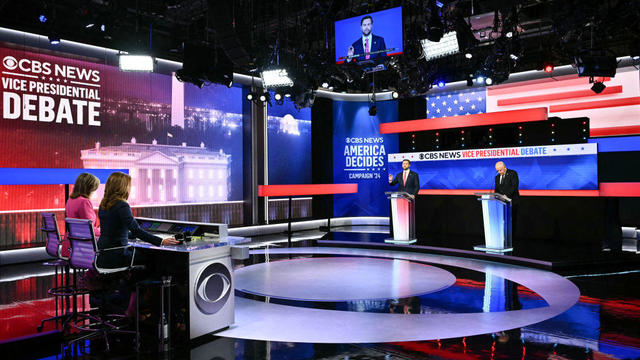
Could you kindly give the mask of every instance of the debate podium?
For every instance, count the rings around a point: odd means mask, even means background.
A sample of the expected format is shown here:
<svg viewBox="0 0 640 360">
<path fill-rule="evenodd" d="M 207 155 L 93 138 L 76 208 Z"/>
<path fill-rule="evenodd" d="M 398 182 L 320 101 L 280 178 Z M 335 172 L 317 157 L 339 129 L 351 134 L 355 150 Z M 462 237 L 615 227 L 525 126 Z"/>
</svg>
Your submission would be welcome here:
<svg viewBox="0 0 640 360">
<path fill-rule="evenodd" d="M 474 250 L 503 253 L 513 251 L 511 239 L 512 241 L 511 200 L 507 197 L 498 193 L 476 193 L 478 200 L 482 202 L 482 207 L 485 241 L 485 245 L 474 246 Z"/>
<path fill-rule="evenodd" d="M 409 194 L 405 192 L 385 192 L 385 193 L 391 204 L 391 219 L 393 231 L 392 238 L 384 240 L 388 243 L 405 244 L 415 243 L 417 241 L 415 235 L 415 198 L 411 198 Z"/>
</svg>

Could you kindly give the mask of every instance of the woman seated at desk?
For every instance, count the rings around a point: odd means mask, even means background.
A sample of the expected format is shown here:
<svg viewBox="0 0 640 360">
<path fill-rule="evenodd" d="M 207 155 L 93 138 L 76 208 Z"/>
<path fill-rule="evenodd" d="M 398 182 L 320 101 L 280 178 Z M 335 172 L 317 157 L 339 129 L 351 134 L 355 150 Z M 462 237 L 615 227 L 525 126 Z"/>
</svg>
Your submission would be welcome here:
<svg viewBox="0 0 640 360">
<path fill-rule="evenodd" d="M 134 218 L 130 207 L 127 202 L 131 185 L 131 176 L 120 172 L 114 172 L 107 179 L 104 196 L 100 204 L 98 215 L 100 220 L 101 231 L 97 246 L 101 250 L 112 248 L 127 246 L 130 236 L 157 245 L 174 245 L 180 243 L 173 237 L 163 239 L 141 229 Z M 133 252 L 130 248 L 119 250 L 104 251 L 98 256 L 97 265 L 104 268 L 115 268 L 128 266 L 132 262 Z M 134 315 L 136 299 L 135 292 L 130 292 L 129 303 L 125 313 L 128 317 Z M 145 262 L 138 250 L 133 263 L 142 264 Z M 129 292 L 133 286 L 135 279 L 128 279 Z"/>
<path fill-rule="evenodd" d="M 100 250 L 128 245 L 129 233 L 134 237 L 158 246 L 163 245 L 175 245 L 180 243 L 173 237 L 163 239 L 140 228 L 132 213 L 130 206 L 127 202 L 131 185 L 131 176 L 120 172 L 114 172 L 107 179 L 104 196 L 101 202 L 98 214 L 101 226 L 101 233 L 97 244 Z M 133 254 L 128 248 L 122 251 L 106 251 L 100 254 L 97 261 L 99 267 L 108 268 L 115 268 L 130 265 Z M 136 264 L 141 260 L 135 259 Z"/>
<path fill-rule="evenodd" d="M 94 228 L 94 233 L 96 237 L 99 237 L 100 231 L 97 221 L 97 217 L 90 199 L 98 188 L 100 184 L 99 179 L 94 175 L 87 173 L 81 173 L 76 180 L 70 197 L 65 206 L 65 217 L 69 218 L 84 219 L 91 220 Z"/>
</svg>

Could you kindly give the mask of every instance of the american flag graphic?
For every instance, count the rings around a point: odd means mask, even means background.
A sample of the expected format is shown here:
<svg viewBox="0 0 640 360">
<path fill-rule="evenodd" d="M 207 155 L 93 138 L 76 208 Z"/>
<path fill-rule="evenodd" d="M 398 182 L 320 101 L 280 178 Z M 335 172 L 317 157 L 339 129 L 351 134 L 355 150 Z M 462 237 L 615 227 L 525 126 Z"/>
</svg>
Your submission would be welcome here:
<svg viewBox="0 0 640 360">
<path fill-rule="evenodd" d="M 550 117 L 570 118 L 585 117 L 590 118 L 591 136 L 624 135 L 640 133 L 640 87 L 639 72 L 634 68 L 623 68 L 618 70 L 615 77 L 602 79 L 607 88 L 599 94 L 593 92 L 588 78 L 571 75 L 532 80 L 486 87 L 471 88 L 463 90 L 427 95 L 427 118 L 454 117 L 462 115 L 478 114 L 532 108 L 547 107 Z"/>
<path fill-rule="evenodd" d="M 480 114 L 486 112 L 486 98 L 487 94 L 485 88 L 473 88 L 471 89 L 456 91 L 445 94 L 432 95 L 427 97 L 427 118 L 434 118 L 463 115 Z"/>
</svg>

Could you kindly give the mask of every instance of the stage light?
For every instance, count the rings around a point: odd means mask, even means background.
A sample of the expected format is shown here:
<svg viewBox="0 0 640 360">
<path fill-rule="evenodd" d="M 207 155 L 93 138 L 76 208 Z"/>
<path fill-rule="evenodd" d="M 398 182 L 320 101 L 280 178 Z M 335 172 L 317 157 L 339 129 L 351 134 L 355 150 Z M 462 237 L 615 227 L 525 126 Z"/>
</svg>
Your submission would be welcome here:
<svg viewBox="0 0 640 360">
<path fill-rule="evenodd" d="M 92 23 L 89 23 L 84 27 L 87 28 L 91 28 L 96 24 Z"/>
<path fill-rule="evenodd" d="M 514 54 L 510 54 L 510 58 L 515 61 L 516 61 L 520 58 L 518 56 Z"/>
<path fill-rule="evenodd" d="M 456 33 L 457 32 L 453 31 L 443 35 L 439 41 L 433 41 L 426 39 L 421 40 L 421 43 L 426 61 L 455 54 L 459 52 L 459 46 Z"/>
<path fill-rule="evenodd" d="M 606 88 L 606 85 L 602 82 L 595 81 L 591 89 L 594 93 L 599 94 Z"/>
<path fill-rule="evenodd" d="M 261 94 L 259 97 L 259 101 L 262 102 L 266 102 L 267 98 L 267 94 L 265 93 Z"/>
<path fill-rule="evenodd" d="M 256 96 L 253 92 L 251 92 L 246 95 L 246 99 L 250 101 L 254 100 Z"/>
<path fill-rule="evenodd" d="M 283 98 L 282 94 L 279 93 L 275 93 L 274 98 L 277 101 L 279 101 L 283 99 Z"/>
<path fill-rule="evenodd" d="M 492 85 L 493 83 L 493 79 L 491 77 L 487 77 L 485 80 L 485 84 L 488 85 Z"/>
<path fill-rule="evenodd" d="M 552 64 L 548 63 L 546 64 L 544 64 L 544 68 L 543 68 L 545 72 L 550 74 L 551 73 L 553 72 L 554 68 L 554 66 Z"/>
<path fill-rule="evenodd" d="M 61 41 L 59 37 L 54 35 L 49 35 L 51 36 L 48 36 L 49 41 L 51 45 L 56 45 L 60 43 Z"/>
<path fill-rule="evenodd" d="M 329 84 L 328 82 L 324 82 L 322 85 L 323 88 L 329 88 Z"/>
<path fill-rule="evenodd" d="M 154 60 L 151 56 L 145 55 L 139 55 L 119 54 L 119 67 L 121 71 L 129 71 L 152 72 L 154 69 Z"/>
<path fill-rule="evenodd" d="M 105 24 L 101 24 L 100 29 L 103 33 L 104 32 L 106 31 L 106 26 Z"/>
<path fill-rule="evenodd" d="M 393 91 L 392 94 L 392 98 L 394 99 L 398 99 L 399 97 L 399 93 L 397 91 Z"/>
<path fill-rule="evenodd" d="M 48 18 L 45 16 L 47 15 L 41 14 L 38 19 L 39 19 L 40 22 L 43 23 L 47 22 Z"/>
<path fill-rule="evenodd" d="M 508 38 L 512 38 L 513 36 L 513 32 L 510 31 L 508 32 L 504 35 Z"/>
<path fill-rule="evenodd" d="M 476 78 L 476 82 L 480 84 L 484 84 L 485 79 L 484 78 L 483 76 L 477 76 Z"/>
<path fill-rule="evenodd" d="M 375 104 L 374 104 L 369 107 L 369 111 L 368 111 L 370 116 L 375 116 L 377 113 L 377 108 Z"/>
<path fill-rule="evenodd" d="M 291 94 L 289 93 L 285 93 L 284 96 L 288 98 L 292 97 L 291 96 Z"/>
<path fill-rule="evenodd" d="M 465 58 L 470 59 L 473 57 L 473 54 L 469 52 L 466 52 L 465 54 Z"/>
<path fill-rule="evenodd" d="M 445 86 L 445 82 L 443 80 L 439 80 L 437 83 L 437 86 L 440 88 L 444 88 Z"/>
<path fill-rule="evenodd" d="M 602 56 L 587 54 L 582 54 L 574 58 L 577 71 L 579 76 L 587 76 L 610 77 L 614 77 L 616 73 L 617 63 L 615 56 Z"/>
<path fill-rule="evenodd" d="M 294 84 L 292 80 L 285 69 L 274 69 L 272 70 L 266 70 L 261 73 L 262 83 L 265 88 L 272 87 L 282 87 L 291 86 Z"/>
</svg>

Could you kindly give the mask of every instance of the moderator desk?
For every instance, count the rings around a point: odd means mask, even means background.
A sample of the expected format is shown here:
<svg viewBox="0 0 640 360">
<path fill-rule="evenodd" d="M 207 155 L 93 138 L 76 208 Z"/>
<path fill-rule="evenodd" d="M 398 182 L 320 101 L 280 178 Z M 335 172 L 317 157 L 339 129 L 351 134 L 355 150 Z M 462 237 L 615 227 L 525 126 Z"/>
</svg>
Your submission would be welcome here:
<svg viewBox="0 0 640 360">
<path fill-rule="evenodd" d="M 204 230 L 205 236 L 198 236 L 179 245 L 165 246 L 157 246 L 138 240 L 130 241 L 130 244 L 142 252 L 150 271 L 154 276 L 171 276 L 173 286 L 171 299 L 170 324 L 184 324 L 183 328 L 175 327 L 170 331 L 179 333 L 172 335 L 174 339 L 193 339 L 226 328 L 234 322 L 234 281 L 232 259 L 242 259 L 248 257 L 248 248 L 238 245 L 250 242 L 247 238 L 227 236 L 225 224 L 224 236 L 212 235 Z M 195 224 L 206 226 L 215 224 L 204 224 L 154 219 L 137 218 L 142 228 L 151 227 L 145 222 L 159 223 L 169 223 L 178 227 L 189 227 Z M 156 232 L 159 236 L 164 234 Z"/>
</svg>

